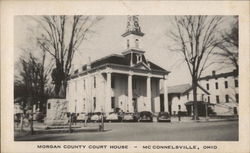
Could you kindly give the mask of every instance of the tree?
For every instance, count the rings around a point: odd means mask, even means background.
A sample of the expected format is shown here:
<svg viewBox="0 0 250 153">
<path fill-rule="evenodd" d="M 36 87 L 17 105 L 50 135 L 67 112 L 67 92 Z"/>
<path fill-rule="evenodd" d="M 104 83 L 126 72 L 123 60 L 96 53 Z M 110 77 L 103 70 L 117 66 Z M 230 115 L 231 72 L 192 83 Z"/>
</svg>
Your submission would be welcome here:
<svg viewBox="0 0 250 153">
<path fill-rule="evenodd" d="M 72 61 L 76 51 L 78 50 L 83 41 L 86 37 L 87 33 L 92 32 L 90 29 L 95 23 L 102 18 L 96 17 L 85 16 L 77 15 L 74 16 L 43 16 L 36 20 L 40 25 L 42 29 L 41 35 L 37 37 L 37 41 L 43 50 L 49 53 L 53 58 L 55 62 L 55 67 L 52 72 L 52 79 L 55 86 L 54 91 L 56 97 L 60 97 L 64 98 L 66 94 L 65 91 L 67 84 L 67 79 L 69 76 L 70 70 L 72 65 Z"/>
<path fill-rule="evenodd" d="M 26 115 L 26 111 L 30 110 L 31 112 L 31 134 L 33 134 L 33 107 L 37 105 L 40 110 L 40 111 L 44 111 L 44 103 L 45 105 L 47 99 L 46 98 L 47 96 L 45 92 L 45 86 L 47 82 L 47 74 L 44 66 L 45 60 L 45 51 L 42 57 L 42 60 L 40 61 L 36 58 L 30 53 L 29 54 L 28 59 L 21 58 L 20 61 L 22 68 L 19 78 L 16 78 L 14 86 L 14 97 L 18 97 L 22 99 L 21 108 Z"/>
<path fill-rule="evenodd" d="M 222 17 L 218 16 L 178 16 L 173 18 L 173 29 L 170 33 L 170 37 L 174 42 L 174 48 L 171 48 L 173 51 L 181 53 L 189 70 L 192 80 L 193 91 L 194 109 L 193 108 L 194 114 L 193 119 L 198 121 L 198 112 L 197 95 L 197 91 L 198 81 L 202 73 L 205 69 L 211 65 L 211 63 L 207 61 L 213 54 L 215 47 L 219 44 L 220 40 L 218 38 L 217 33 L 218 27 L 222 20 Z"/>
<path fill-rule="evenodd" d="M 237 73 L 239 72 L 238 59 L 238 53 L 239 55 L 238 46 L 238 33 L 239 35 L 238 26 L 238 18 L 236 18 L 234 22 L 234 23 L 231 24 L 231 27 L 229 31 L 226 31 L 222 33 L 221 34 L 222 39 L 220 44 L 219 44 L 216 46 L 222 50 L 219 51 L 214 53 L 217 55 L 220 57 L 221 57 L 219 63 L 225 63 L 231 65 L 235 68 Z"/>
</svg>

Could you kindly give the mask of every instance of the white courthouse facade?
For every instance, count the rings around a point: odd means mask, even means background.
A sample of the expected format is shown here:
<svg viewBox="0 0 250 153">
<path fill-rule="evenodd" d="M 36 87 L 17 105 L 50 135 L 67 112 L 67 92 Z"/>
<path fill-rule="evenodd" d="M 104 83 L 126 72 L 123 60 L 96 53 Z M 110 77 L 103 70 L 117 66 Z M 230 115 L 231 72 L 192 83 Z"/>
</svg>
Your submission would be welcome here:
<svg viewBox="0 0 250 153">
<path fill-rule="evenodd" d="M 167 77 L 169 73 L 168 71 L 149 61 L 144 55 L 145 51 L 141 47 L 141 40 L 144 35 L 141 31 L 139 24 L 138 16 L 128 16 L 127 29 L 122 36 L 125 41 L 125 50 L 120 54 L 112 54 L 82 66 L 81 68 L 74 71 L 69 78 L 66 94 L 66 98 L 69 102 L 69 112 L 79 113 L 83 112 L 87 113 L 92 112 L 103 112 L 107 113 L 112 112 L 117 108 L 121 109 L 124 112 L 132 112 L 149 111 L 155 113 L 162 111 L 168 112 L 169 111 L 167 83 Z M 160 90 L 163 90 L 165 96 L 160 96 Z"/>
</svg>

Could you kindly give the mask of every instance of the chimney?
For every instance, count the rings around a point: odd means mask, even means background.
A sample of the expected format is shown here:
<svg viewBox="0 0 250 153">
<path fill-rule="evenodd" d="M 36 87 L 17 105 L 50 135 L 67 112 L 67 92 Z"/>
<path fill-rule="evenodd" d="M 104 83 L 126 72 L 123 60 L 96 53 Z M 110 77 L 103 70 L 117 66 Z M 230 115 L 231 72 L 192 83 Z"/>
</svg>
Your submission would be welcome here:
<svg viewBox="0 0 250 153">
<path fill-rule="evenodd" d="M 91 57 L 88 57 L 87 70 L 90 70 L 91 68 Z"/>
<path fill-rule="evenodd" d="M 214 69 L 212 72 L 213 77 L 216 73 L 216 71 Z"/>
</svg>

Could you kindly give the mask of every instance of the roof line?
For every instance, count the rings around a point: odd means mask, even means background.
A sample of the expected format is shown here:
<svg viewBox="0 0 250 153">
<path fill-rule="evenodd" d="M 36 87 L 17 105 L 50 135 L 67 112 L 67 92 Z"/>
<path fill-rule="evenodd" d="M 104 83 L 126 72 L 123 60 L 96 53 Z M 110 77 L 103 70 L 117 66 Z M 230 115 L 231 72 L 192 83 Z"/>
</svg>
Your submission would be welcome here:
<svg viewBox="0 0 250 153">
<path fill-rule="evenodd" d="M 197 87 L 198 87 L 204 92 L 209 95 L 211 94 L 202 87 L 198 84 L 197 83 Z M 182 93 L 185 93 L 189 91 L 194 87 L 192 86 L 184 92 Z"/>
<path fill-rule="evenodd" d="M 106 63 L 106 64 L 98 66 L 99 67 L 91 68 L 93 69 L 83 71 L 76 74 L 71 75 L 69 79 L 73 79 L 80 76 L 84 73 L 85 73 L 97 70 L 98 69 L 111 66 L 116 66 L 130 69 L 145 71 L 149 71 L 157 73 L 168 73 L 168 71 L 154 70 L 144 70 L 128 66 L 118 64 Z"/>
<path fill-rule="evenodd" d="M 112 53 L 114 54 L 110 54 L 101 58 L 97 59 L 90 63 L 91 64 L 96 62 L 107 58 L 113 56 L 124 57 L 124 55 L 118 54 Z M 88 64 L 85 64 L 80 67 L 82 67 Z"/>
</svg>

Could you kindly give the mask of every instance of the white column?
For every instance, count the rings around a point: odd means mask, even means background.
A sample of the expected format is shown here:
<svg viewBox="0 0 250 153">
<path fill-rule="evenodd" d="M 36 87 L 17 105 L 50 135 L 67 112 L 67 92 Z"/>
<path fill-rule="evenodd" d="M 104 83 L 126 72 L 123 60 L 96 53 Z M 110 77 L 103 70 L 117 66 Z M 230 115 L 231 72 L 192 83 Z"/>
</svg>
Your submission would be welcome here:
<svg viewBox="0 0 250 153">
<path fill-rule="evenodd" d="M 106 96 L 105 103 L 105 112 L 107 113 L 111 112 L 111 73 L 109 72 L 107 72 L 107 76 L 106 87 L 106 94 L 105 98 Z"/>
<path fill-rule="evenodd" d="M 167 81 L 167 77 L 166 75 L 163 81 L 164 96 L 164 110 L 165 112 L 169 112 L 169 108 L 168 105 L 169 107 L 168 96 L 168 89 L 167 85 L 168 85 Z"/>
<path fill-rule="evenodd" d="M 132 76 L 130 73 L 128 76 L 128 102 L 127 100 L 128 104 L 127 102 L 128 106 L 128 111 L 130 112 L 134 112 L 132 101 Z"/>
<path fill-rule="evenodd" d="M 149 75 L 147 78 L 147 97 L 146 110 L 148 111 L 152 111 L 151 108 L 151 78 Z"/>
</svg>

